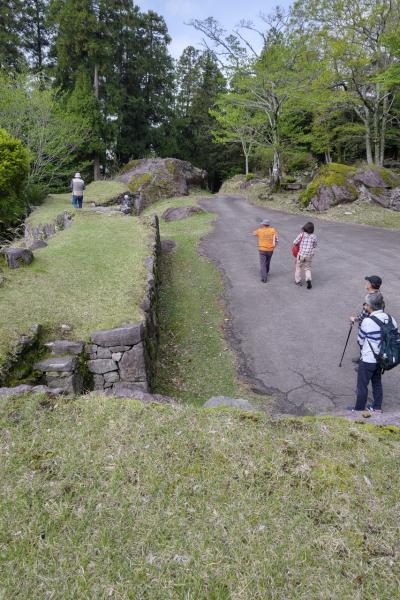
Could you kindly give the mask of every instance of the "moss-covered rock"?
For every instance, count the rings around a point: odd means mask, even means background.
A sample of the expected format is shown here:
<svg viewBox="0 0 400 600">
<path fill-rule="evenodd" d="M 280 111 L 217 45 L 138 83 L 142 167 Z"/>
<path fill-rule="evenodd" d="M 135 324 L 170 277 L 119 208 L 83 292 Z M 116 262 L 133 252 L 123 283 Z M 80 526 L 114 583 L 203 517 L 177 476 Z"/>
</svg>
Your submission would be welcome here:
<svg viewBox="0 0 400 600">
<path fill-rule="evenodd" d="M 129 189 L 135 196 L 135 202 L 136 212 L 140 212 L 147 206 L 164 198 L 188 195 L 191 186 L 206 188 L 207 173 L 195 167 L 188 162 L 170 158 L 164 159 L 145 159 L 132 161 L 122 169 L 118 178 L 121 181 L 128 184 Z"/>
<path fill-rule="evenodd" d="M 309 206 L 319 211 L 323 211 L 338 204 L 355 201 L 360 198 L 383 205 L 388 208 L 396 208 L 392 197 L 396 196 L 395 191 L 400 184 L 400 177 L 388 169 L 383 168 L 372 165 L 364 166 L 358 168 L 346 165 L 331 163 L 320 168 L 319 173 L 300 195 L 299 200 L 300 204 L 305 207 Z"/>
<path fill-rule="evenodd" d="M 355 185 L 351 182 L 351 178 L 356 172 L 356 168 L 349 166 L 336 163 L 331 163 L 321 167 L 318 174 L 300 195 L 299 200 L 302 206 L 306 206 L 311 205 L 318 210 L 325 210 L 331 206 L 344 202 L 350 202 L 356 200 L 358 193 Z"/>
</svg>

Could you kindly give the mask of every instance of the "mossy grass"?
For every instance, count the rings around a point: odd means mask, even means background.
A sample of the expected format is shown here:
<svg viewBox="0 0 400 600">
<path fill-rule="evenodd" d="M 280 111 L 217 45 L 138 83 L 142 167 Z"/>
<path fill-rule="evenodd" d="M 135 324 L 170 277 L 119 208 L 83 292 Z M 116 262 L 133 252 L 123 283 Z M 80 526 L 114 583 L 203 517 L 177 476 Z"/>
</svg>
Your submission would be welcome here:
<svg viewBox="0 0 400 600">
<path fill-rule="evenodd" d="M 139 305 L 144 293 L 146 277 L 144 259 L 149 253 L 149 229 L 139 219 L 120 216 L 104 216 L 84 209 L 76 212 L 72 227 L 58 233 L 50 240 L 47 247 L 35 251 L 35 259 L 31 265 L 14 271 L 8 270 L 4 272 L 6 280 L 0 291 L 0 362 L 14 345 L 19 335 L 27 332 L 32 324 L 39 323 L 45 328 L 46 337 L 60 336 L 58 328 L 62 323 L 72 326 L 71 336 L 75 339 L 88 339 L 90 333 L 96 329 L 117 326 L 124 322 L 138 321 L 142 315 Z"/>
<path fill-rule="evenodd" d="M 27 220 L 32 226 L 36 226 L 40 224 L 44 224 L 53 222 L 57 216 L 65 211 L 75 214 L 75 210 L 72 206 L 71 201 L 71 192 L 64 194 L 51 194 L 42 205 L 33 210 Z M 97 181 L 89 184 L 84 193 L 84 207 L 93 202 L 100 205 L 106 203 L 122 194 L 128 189 L 126 184 L 113 181 Z"/>
<path fill-rule="evenodd" d="M 93 395 L 69 400 L 50 400 L 43 396 L 18 397 L 0 402 L 1 459 L 0 546 L 0 597 L 27 600 L 34 598 L 117 598 L 121 600 L 187 599 L 198 600 L 333 599 L 398 598 L 400 443 L 397 435 L 336 418 L 271 420 L 259 412 L 250 420 L 241 411 L 147 405 Z"/>
<path fill-rule="evenodd" d="M 309 184 L 306 189 L 301 192 L 299 196 L 300 205 L 307 207 L 311 200 L 316 194 L 320 186 L 328 186 L 335 185 L 344 187 L 351 193 L 355 200 L 358 194 L 356 187 L 348 181 L 348 178 L 356 173 L 356 167 L 345 165 L 337 163 L 332 163 L 321 166 L 318 175 Z"/>
<path fill-rule="evenodd" d="M 179 221 L 166 222 L 160 218 L 161 238 L 175 240 L 177 245 L 172 252 L 164 256 L 162 263 L 162 284 L 160 300 L 161 346 L 156 388 L 157 392 L 181 398 L 186 403 L 203 404 L 210 396 L 219 395 L 247 398 L 254 403 L 266 407 L 270 400 L 254 395 L 238 381 L 235 357 L 225 339 L 223 329 L 225 316 L 221 300 L 223 293 L 223 286 L 221 276 L 215 266 L 207 259 L 199 254 L 199 245 L 203 237 L 210 232 L 215 215 L 210 213 L 204 213 Z M 208 194 L 204 192 L 200 195 L 162 201 L 150 207 L 146 212 L 150 214 L 156 211 L 160 216 L 167 208 L 196 204 L 199 197 L 204 197 Z"/>
<path fill-rule="evenodd" d="M 141 188 L 152 181 L 153 177 L 152 173 L 148 172 L 147 173 L 133 174 L 128 185 L 129 190 L 134 193 L 138 192 Z"/>
<path fill-rule="evenodd" d="M 375 165 L 368 165 L 368 167 L 379 174 L 388 187 L 395 187 L 400 185 L 400 174 L 396 173 L 389 169 Z"/>
</svg>

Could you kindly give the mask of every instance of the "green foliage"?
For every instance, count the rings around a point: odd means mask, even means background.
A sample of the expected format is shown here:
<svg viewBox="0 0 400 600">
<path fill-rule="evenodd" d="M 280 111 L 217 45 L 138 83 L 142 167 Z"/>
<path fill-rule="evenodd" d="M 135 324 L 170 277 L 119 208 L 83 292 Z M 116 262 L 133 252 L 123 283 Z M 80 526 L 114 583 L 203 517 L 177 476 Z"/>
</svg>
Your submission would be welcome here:
<svg viewBox="0 0 400 600">
<path fill-rule="evenodd" d="M 26 204 L 23 193 L 24 186 L 29 172 L 29 167 L 30 157 L 28 151 L 23 145 L 21 141 L 13 137 L 4 129 L 0 129 L 0 223 L 4 224 L 16 222 L 24 213 L 26 209 Z"/>
<path fill-rule="evenodd" d="M 74 171 L 78 168 L 84 172 L 84 164 L 80 163 L 79 148 L 90 146 L 93 134 L 83 111 L 70 112 L 68 108 L 65 96 L 58 97 L 54 91 L 43 87 L 40 77 L 29 77 L 25 74 L 15 78 L 0 76 L 0 126 L 9 126 L 12 134 L 22 140 L 29 150 L 31 155 L 31 169 L 29 175 L 29 182 L 53 190 L 66 185 Z"/>
<path fill-rule="evenodd" d="M 245 181 L 247 182 L 253 180 L 255 177 L 254 173 L 249 172 L 245 177 Z"/>
<path fill-rule="evenodd" d="M 282 156 L 285 169 L 289 173 L 294 173 L 310 169 L 314 167 L 316 163 L 315 159 L 311 153 L 304 150 L 292 150 L 286 149 Z"/>
<path fill-rule="evenodd" d="M 357 168 L 341 164 L 331 163 L 321 167 L 318 174 L 308 186 L 306 189 L 302 191 L 299 197 L 300 205 L 307 206 L 311 200 L 316 194 L 320 186 L 328 186 L 335 185 L 345 187 L 352 193 L 355 200 L 357 197 L 357 189 L 347 180 L 356 173 L 356 169 Z"/>
<path fill-rule="evenodd" d="M 48 194 L 48 190 L 45 186 L 35 183 L 28 181 L 23 191 L 25 200 L 29 206 L 34 207 L 41 205 L 45 199 Z"/>
</svg>

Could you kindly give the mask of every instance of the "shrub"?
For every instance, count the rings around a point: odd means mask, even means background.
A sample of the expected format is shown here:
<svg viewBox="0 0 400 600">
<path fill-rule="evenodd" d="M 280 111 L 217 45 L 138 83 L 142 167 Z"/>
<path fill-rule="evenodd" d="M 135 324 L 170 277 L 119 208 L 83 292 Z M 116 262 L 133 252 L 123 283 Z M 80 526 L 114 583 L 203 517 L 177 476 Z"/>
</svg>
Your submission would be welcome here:
<svg viewBox="0 0 400 600">
<path fill-rule="evenodd" d="M 34 183 L 28 181 L 25 187 L 24 192 L 24 196 L 26 204 L 33 206 L 37 206 L 41 205 L 48 194 L 48 189 L 44 186 Z"/>
<path fill-rule="evenodd" d="M 256 177 L 255 176 L 253 173 L 249 172 L 245 177 L 245 181 L 247 182 L 252 180 Z"/>
<path fill-rule="evenodd" d="M 16 222 L 24 214 L 26 207 L 26 201 L 24 197 L 23 191 L 29 172 L 29 168 L 30 162 L 28 150 L 24 147 L 21 141 L 13 137 L 4 129 L 0 129 L 0 221 L 6 224 Z"/>
<path fill-rule="evenodd" d="M 288 173 L 298 173 L 296 172 L 307 170 L 311 168 L 315 165 L 315 160 L 312 155 L 308 152 L 300 150 L 287 150 L 283 153 L 282 160 L 285 168 Z"/>
</svg>

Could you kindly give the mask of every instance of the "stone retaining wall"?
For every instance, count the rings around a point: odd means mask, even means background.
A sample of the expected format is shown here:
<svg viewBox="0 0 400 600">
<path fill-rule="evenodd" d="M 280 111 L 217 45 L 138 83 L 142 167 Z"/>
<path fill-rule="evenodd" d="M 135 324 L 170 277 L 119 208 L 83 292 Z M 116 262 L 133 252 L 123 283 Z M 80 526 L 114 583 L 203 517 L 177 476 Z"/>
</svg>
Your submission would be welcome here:
<svg viewBox="0 0 400 600">
<path fill-rule="evenodd" d="M 65 229 L 71 225 L 72 217 L 68 211 L 58 214 L 52 223 L 40 224 L 36 226 L 32 226 L 29 222 L 25 222 L 24 231 L 24 237 L 27 242 L 33 242 L 41 240 L 45 240 L 55 235 L 57 231 Z"/>
<path fill-rule="evenodd" d="M 159 340 L 158 317 L 159 293 L 159 258 L 161 254 L 161 247 L 158 217 L 154 216 L 150 221 L 151 233 L 151 253 L 146 260 L 147 275 L 145 296 L 141 306 L 144 316 L 140 323 L 133 323 L 108 330 L 100 330 L 92 333 L 90 343 L 85 344 L 80 341 L 58 340 L 45 344 L 53 356 L 29 365 L 32 376 L 24 372 L 32 385 L 46 381 L 48 388 L 78 394 L 92 389 L 118 393 L 123 389 L 151 391 L 154 382 L 155 364 L 157 357 Z M 38 350 L 40 327 L 36 325 L 31 336 L 23 336 L 15 353 L 15 357 L 0 369 L 0 385 L 7 385 L 10 380 L 9 372 L 23 359 L 28 350 L 35 349 L 36 354 L 43 354 L 44 347 Z"/>
<path fill-rule="evenodd" d="M 154 383 L 155 364 L 157 357 L 159 340 L 158 317 L 159 291 L 159 259 L 161 252 L 161 248 L 158 217 L 154 216 L 151 221 L 152 232 L 151 255 L 146 259 L 147 281 L 145 297 L 141 306 L 145 315 L 142 323 L 130 324 L 122 327 L 94 332 L 91 337 L 91 343 L 86 346 L 86 351 L 88 358 L 87 367 L 93 375 L 94 390 L 118 391 L 121 386 L 126 387 L 126 384 L 150 392 Z"/>
<path fill-rule="evenodd" d="M 89 358 L 87 365 L 89 370 L 93 374 L 94 390 L 101 390 L 118 391 L 120 387 L 124 387 L 129 384 L 146 392 L 151 390 L 154 377 L 155 363 L 157 359 L 159 336 L 158 325 L 159 259 L 161 251 L 160 232 L 158 218 L 155 214 L 151 221 L 152 235 L 151 254 L 146 260 L 147 275 L 146 294 L 141 306 L 145 316 L 142 323 L 134 323 L 112 329 L 97 331 L 91 335 L 91 344 L 86 345 L 86 352 Z"/>
</svg>

